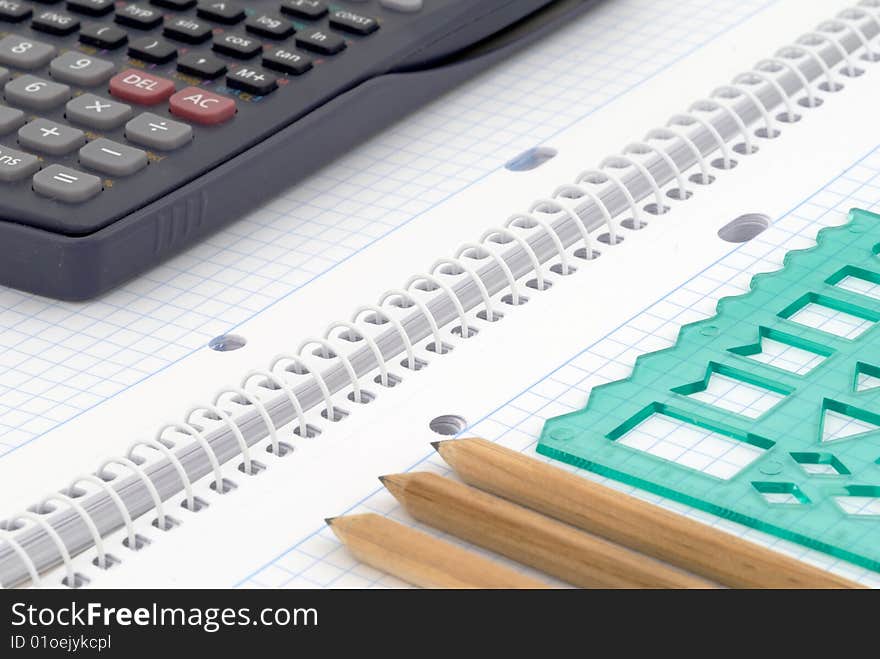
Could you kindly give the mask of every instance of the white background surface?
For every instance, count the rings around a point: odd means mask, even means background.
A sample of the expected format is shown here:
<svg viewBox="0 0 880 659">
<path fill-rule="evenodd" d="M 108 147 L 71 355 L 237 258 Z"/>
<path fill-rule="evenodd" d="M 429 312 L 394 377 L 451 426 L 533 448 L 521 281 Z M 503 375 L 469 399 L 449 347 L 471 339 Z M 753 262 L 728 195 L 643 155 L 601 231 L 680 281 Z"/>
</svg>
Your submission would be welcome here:
<svg viewBox="0 0 880 659">
<path fill-rule="evenodd" d="M 603 338 L 633 331 L 626 321 L 656 303 L 730 252 L 732 246 L 717 239 L 716 229 L 743 212 L 761 212 L 796 225 L 785 230 L 805 243 L 821 224 L 842 221 L 839 211 L 807 220 L 788 211 L 823 187 L 880 141 L 880 129 L 871 115 L 872 86 L 880 71 L 871 70 L 798 124 L 784 127 L 782 138 L 761 144 L 761 151 L 662 218 L 568 278 L 556 277 L 556 285 L 507 315 L 417 374 L 405 373 L 406 381 L 310 442 L 299 442 L 294 456 L 272 462 L 266 472 L 253 479 L 234 472 L 240 489 L 225 498 L 206 494 L 212 506 L 201 515 L 177 515 L 185 522 L 168 535 L 146 530 L 155 543 L 96 580 L 96 585 L 228 585 L 240 583 L 280 585 L 277 564 L 321 528 L 322 518 L 349 509 L 376 491 L 376 475 L 410 468 L 429 455 L 427 422 L 439 413 L 458 413 L 470 420 L 493 419 L 492 410 L 511 410 L 504 404 Z M 64 485 L 74 474 L 93 469 L 102 457 L 122 451 L 135 437 L 151 435 L 163 420 L 178 419 L 192 401 L 207 400 L 219 385 L 254 367 L 266 365 L 272 355 L 322 331 L 331 319 L 348 317 L 357 305 L 375 300 L 380 293 L 505 218 L 643 134 L 726 80 L 831 15 L 845 4 L 790 2 L 752 4 L 764 10 L 736 25 L 733 6 L 745 13 L 747 3 L 731 3 L 720 25 L 720 3 L 667 3 L 683 9 L 650 37 L 641 34 L 656 27 L 628 25 L 640 43 L 682 43 L 681 25 L 710 5 L 716 33 L 730 29 L 708 43 L 548 140 L 561 152 L 555 160 L 527 175 L 497 170 L 414 219 L 381 241 L 236 329 L 250 340 L 245 350 L 222 354 L 202 351 L 0 460 L 0 482 L 10 493 L 11 512 L 36 500 L 44 491 Z M 676 325 L 712 312 L 713 297 L 691 298 L 690 313 L 667 314 L 662 331 L 646 332 L 643 340 L 609 361 L 618 371 L 640 351 L 672 339 Z M 741 290 L 751 272 L 772 267 L 785 250 L 767 242 L 768 259 L 753 258 L 726 283 Z M 631 21 L 665 3 L 631 1 L 611 3 Z M 584 386 L 577 395 L 548 410 L 548 415 L 586 402 Z M 309 581 L 288 569 L 287 583 L 298 586 Z M 745 252 L 772 239 L 771 233 L 741 249 Z M 698 34 L 695 26 L 685 32 L 693 39 Z M 513 63 L 496 74 L 508 76 Z M 553 401 L 566 392 L 544 395 Z"/>
</svg>

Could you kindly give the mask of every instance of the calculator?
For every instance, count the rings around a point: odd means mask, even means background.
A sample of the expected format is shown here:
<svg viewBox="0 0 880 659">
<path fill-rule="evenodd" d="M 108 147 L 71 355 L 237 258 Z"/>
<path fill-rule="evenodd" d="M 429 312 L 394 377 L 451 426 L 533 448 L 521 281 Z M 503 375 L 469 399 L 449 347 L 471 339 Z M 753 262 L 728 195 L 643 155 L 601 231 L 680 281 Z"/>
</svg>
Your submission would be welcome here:
<svg viewBox="0 0 880 659">
<path fill-rule="evenodd" d="M 180 251 L 258 206 L 396 119 L 568 21 L 590 3 L 585 0 L 259 0 L 244 2 L 209 0 L 145 0 L 137 3 L 106 0 L 0 0 L 0 284 L 55 298 L 77 301 L 95 297 Z"/>
</svg>

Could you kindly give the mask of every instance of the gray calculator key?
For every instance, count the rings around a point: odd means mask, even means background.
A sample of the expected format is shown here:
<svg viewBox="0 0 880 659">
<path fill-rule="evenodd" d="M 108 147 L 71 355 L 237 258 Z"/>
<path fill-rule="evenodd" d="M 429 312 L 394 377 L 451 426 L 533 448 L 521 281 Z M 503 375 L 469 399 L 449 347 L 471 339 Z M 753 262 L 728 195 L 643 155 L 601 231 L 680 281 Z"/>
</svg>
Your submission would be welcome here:
<svg viewBox="0 0 880 659">
<path fill-rule="evenodd" d="M 192 129 L 189 125 L 171 120 L 152 113 L 143 113 L 127 123 L 125 129 L 126 138 L 132 142 L 153 149 L 169 151 L 179 148 L 189 143 L 192 139 Z"/>
<path fill-rule="evenodd" d="M 71 92 L 70 88 L 66 85 L 48 81 L 29 74 L 14 79 L 6 84 L 4 90 L 6 100 L 11 103 L 26 108 L 41 111 L 49 110 L 65 102 L 70 98 Z"/>
<path fill-rule="evenodd" d="M 21 110 L 0 106 L 0 136 L 15 131 L 23 125 L 26 120 L 25 115 Z"/>
<path fill-rule="evenodd" d="M 52 60 L 49 71 L 51 76 L 59 81 L 85 87 L 93 87 L 103 84 L 111 77 L 115 70 L 114 64 L 106 60 L 96 58 L 73 51 L 69 51 Z"/>
<path fill-rule="evenodd" d="M 31 175 L 40 168 L 39 159 L 34 156 L 0 145 L 0 182 L 14 182 Z"/>
<path fill-rule="evenodd" d="M 403 12 L 416 12 L 421 10 L 423 6 L 423 0 L 380 0 L 381 6 L 390 9 Z"/>
<path fill-rule="evenodd" d="M 78 203 L 86 201 L 100 193 L 103 188 L 101 178 L 59 165 L 50 165 L 33 176 L 33 189 L 38 193 L 51 198 L 69 203 Z"/>
<path fill-rule="evenodd" d="M 86 93 L 72 99 L 66 104 L 66 117 L 69 121 L 100 130 L 109 130 L 117 128 L 129 120 L 132 114 L 132 106 L 92 94 Z"/>
<path fill-rule="evenodd" d="M 72 152 L 84 144 L 85 140 L 85 134 L 80 130 L 44 119 L 37 119 L 20 128 L 18 132 L 19 144 L 23 147 L 51 155 L 62 155 Z"/>
<path fill-rule="evenodd" d="M 8 81 L 10 76 L 10 72 L 6 69 L 2 67 L 0 67 L 0 85 L 1 85 Z"/>
<path fill-rule="evenodd" d="M 0 65 L 27 70 L 36 69 L 46 65 L 55 55 L 56 50 L 53 46 L 27 38 L 11 35 L 0 39 Z"/>
<path fill-rule="evenodd" d="M 80 163 L 87 167 L 108 175 L 120 177 L 132 175 L 148 165 L 147 152 L 103 138 L 100 138 L 90 142 L 79 150 Z"/>
</svg>

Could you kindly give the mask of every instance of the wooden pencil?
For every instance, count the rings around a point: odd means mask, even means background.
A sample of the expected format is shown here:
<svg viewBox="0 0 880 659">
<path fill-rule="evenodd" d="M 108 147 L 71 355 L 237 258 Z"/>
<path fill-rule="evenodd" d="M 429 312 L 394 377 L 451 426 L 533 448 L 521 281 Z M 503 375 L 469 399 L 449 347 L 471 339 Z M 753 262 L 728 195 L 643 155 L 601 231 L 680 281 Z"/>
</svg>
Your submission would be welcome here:
<svg viewBox="0 0 880 659">
<path fill-rule="evenodd" d="M 338 538 L 359 561 L 414 585 L 426 588 L 463 589 L 526 589 L 547 588 L 547 585 L 467 550 L 376 514 L 361 514 L 327 519 L 327 523 Z"/>
<path fill-rule="evenodd" d="M 437 442 L 433 445 L 442 457 L 466 483 L 615 542 L 731 587 L 750 588 L 861 588 L 856 583 L 685 517 L 482 439 L 462 439 Z"/>
<path fill-rule="evenodd" d="M 568 525 L 469 486 L 429 473 L 412 473 L 381 477 L 381 481 L 393 496 L 418 520 L 465 540 L 557 577 L 570 584 L 583 587 L 639 588 L 711 588 L 717 585 L 651 558 L 574 528 Z"/>
</svg>

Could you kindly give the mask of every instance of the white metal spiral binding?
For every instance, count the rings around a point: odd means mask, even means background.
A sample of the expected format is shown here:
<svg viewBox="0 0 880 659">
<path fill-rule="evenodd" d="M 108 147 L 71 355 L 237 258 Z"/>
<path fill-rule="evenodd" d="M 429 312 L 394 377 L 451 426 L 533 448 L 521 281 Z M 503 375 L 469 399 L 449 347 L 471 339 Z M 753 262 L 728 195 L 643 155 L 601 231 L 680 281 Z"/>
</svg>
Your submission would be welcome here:
<svg viewBox="0 0 880 659">
<path fill-rule="evenodd" d="M 137 552 L 150 541 L 137 534 L 131 510 L 112 484 L 120 477 L 104 474 L 114 464 L 134 474 L 147 492 L 156 516 L 153 526 L 166 532 L 179 523 L 166 512 L 167 503 L 143 466 L 150 461 L 137 452 L 148 448 L 172 466 L 183 494 L 182 508 L 194 514 L 208 505 L 194 494 L 196 483 L 175 451 L 182 437 L 201 452 L 208 465 L 202 472 L 216 494 L 227 494 L 237 485 L 224 477 L 222 462 L 207 437 L 206 423 L 227 428 L 243 461 L 238 470 L 253 476 L 266 467 L 255 459 L 254 441 L 249 444 L 241 423 L 245 411 L 254 411 L 265 431 L 266 451 L 278 459 L 293 452 L 293 447 L 283 441 L 283 425 L 274 418 L 270 403 L 280 397 L 289 404 L 292 433 L 304 440 L 315 437 L 321 428 L 308 422 L 310 412 L 293 386 L 293 379 L 311 378 L 320 394 L 310 403 L 328 423 L 338 422 L 349 414 L 333 400 L 342 390 L 354 404 L 370 403 L 374 396 L 363 388 L 349 346 L 365 345 L 379 374 L 372 381 L 391 388 L 408 376 L 396 371 L 395 362 L 412 374 L 428 364 L 428 354 L 444 355 L 452 349 L 450 334 L 466 340 L 477 332 L 479 321 L 493 323 L 505 317 L 500 306 L 516 307 L 528 301 L 521 284 L 540 293 L 550 287 L 552 274 L 568 275 L 576 271 L 575 262 L 598 258 L 597 242 L 615 245 L 622 241 L 625 229 L 636 230 L 645 225 L 645 212 L 659 216 L 669 211 L 665 197 L 682 203 L 716 180 L 712 170 L 727 171 L 738 165 L 734 153 L 749 155 L 758 151 L 756 138 L 774 139 L 784 131 L 780 126 L 801 120 L 797 105 L 809 110 L 823 104 L 820 92 L 833 93 L 844 88 L 837 74 L 853 78 L 863 73 L 856 61 L 880 62 L 880 0 L 863 0 L 858 6 L 844 11 L 744 73 L 657 128 L 602 161 L 597 169 L 584 169 L 571 184 L 560 185 L 550 196 L 536 200 L 526 212 L 511 215 L 503 226 L 489 227 L 476 242 L 464 242 L 451 257 L 437 259 L 427 272 L 411 276 L 402 287 L 383 292 L 376 305 L 363 305 L 348 320 L 330 323 L 321 337 L 302 340 L 295 353 L 278 355 L 265 370 L 249 370 L 239 385 L 219 391 L 212 403 L 190 407 L 182 422 L 163 425 L 152 440 L 132 442 L 124 456 L 105 460 L 94 474 L 77 477 L 65 491 L 47 496 L 36 510 L 45 512 L 53 501 L 68 508 L 82 521 L 96 551 L 95 567 L 107 569 L 120 560 L 110 554 L 95 519 L 81 501 L 87 494 L 79 486 L 87 483 L 109 499 L 122 521 L 125 548 Z M 70 550 L 45 514 L 27 511 L 16 515 L 0 529 L 0 549 L 4 542 L 22 564 L 21 578 L 39 586 L 42 570 L 14 533 L 31 526 L 42 531 L 58 554 L 65 573 L 63 583 L 76 588 L 88 580 L 75 572 Z M 386 326 L 400 345 L 404 360 L 392 362 L 370 330 Z M 345 387 L 331 391 L 317 360 L 340 364 L 346 375 Z M 494 265 L 505 283 L 502 292 L 489 290 L 476 264 L 484 260 Z M 452 313 L 442 327 L 424 298 L 438 292 L 451 305 Z M 415 346 L 401 317 L 403 310 L 427 324 L 423 344 Z M 521 250 L 527 266 L 516 275 L 501 251 L 515 245 Z M 647 187 L 648 203 L 637 201 L 624 177 L 633 172 Z M 600 212 L 601 223 L 588 227 L 577 209 L 587 200 Z M 682 168 L 666 148 L 675 141 L 691 156 L 692 163 Z M 468 283 L 474 290 L 472 305 L 466 308 L 451 281 Z M 774 90 L 783 109 L 778 115 L 760 99 L 761 89 Z M 559 232 L 560 217 L 573 224 L 578 234 L 565 245 Z M 609 185 L 623 200 L 623 209 L 614 213 L 606 202 Z M 715 125 L 721 116 L 737 131 L 726 139 Z M 695 127 L 702 131 L 712 148 L 702 150 L 692 136 Z M 549 260 L 546 243 L 543 263 L 533 245 L 538 236 L 549 241 Z M 737 107 L 746 101 L 757 114 L 747 124 Z M 819 75 L 812 83 L 800 66 L 811 61 Z M 827 45 L 840 59 L 831 67 L 821 52 Z M 779 77 L 786 74 L 800 83 L 788 93 Z M 665 181 L 658 176 L 658 163 L 669 171 Z M 848 35 L 859 45 L 853 49 L 846 46 Z M 868 33 L 865 20 L 871 20 L 874 33 Z M 646 163 L 653 157 L 654 170 Z"/>
<path fill-rule="evenodd" d="M 781 67 L 797 78 L 807 95 L 807 102 L 806 107 L 811 108 L 817 107 L 819 103 L 813 89 L 800 69 L 792 65 L 789 61 L 778 58 L 769 58 L 758 63 L 755 68 L 755 72 L 761 74 L 778 85 L 776 79 L 766 74 L 777 73 Z M 800 115 L 794 114 L 799 119 L 793 119 L 792 113 L 794 108 L 791 105 L 791 97 L 782 90 L 776 90 L 786 101 L 789 115 L 787 120 L 790 124 L 800 119 Z"/>
<path fill-rule="evenodd" d="M 68 506 L 75 511 L 86 525 L 90 534 L 97 553 L 96 565 L 103 570 L 109 567 L 103 539 L 91 516 L 87 512 L 75 499 L 63 493 L 52 493 L 44 499 L 39 506 L 41 510 L 50 505 L 54 501 L 62 503 Z"/>
<path fill-rule="evenodd" d="M 13 552 L 25 567 L 32 586 L 39 587 L 41 584 L 40 572 L 33 561 L 27 553 L 9 530 L 3 530 L 0 537 L 13 551 Z"/>
<path fill-rule="evenodd" d="M 539 226 L 551 240 L 555 248 L 557 257 L 560 261 L 561 274 L 568 275 L 572 270 L 565 247 L 557 234 L 548 222 L 539 217 L 534 213 L 519 213 L 511 216 L 505 224 L 505 228 L 520 228 L 529 229 L 535 226 Z"/>
<path fill-rule="evenodd" d="M 449 265 L 454 268 L 458 268 L 458 272 L 452 274 L 466 273 L 471 279 L 479 291 L 485 310 L 484 314 L 485 318 L 488 322 L 494 322 L 502 316 L 497 313 L 491 300 L 491 295 L 477 272 L 469 266 L 464 263 L 463 259 L 457 256 L 453 258 L 442 258 L 435 261 L 430 270 L 431 274 L 435 275 L 438 270 L 444 266 Z M 547 230 L 551 231 L 548 225 Z"/>
<path fill-rule="evenodd" d="M 480 239 L 481 243 L 487 242 L 496 236 L 503 236 L 517 243 L 520 247 L 527 255 L 530 261 L 535 278 L 535 288 L 540 291 L 546 290 L 547 287 L 540 260 L 535 252 L 525 239 L 521 236 L 515 233 L 506 227 L 494 227 L 485 231 Z"/>
<path fill-rule="evenodd" d="M 159 442 L 163 442 L 162 437 L 167 430 L 173 430 L 187 435 L 195 439 L 201 449 L 208 458 L 214 477 L 214 481 L 213 486 L 216 492 L 223 494 L 228 491 L 225 485 L 225 481 L 222 475 L 221 466 L 216 454 L 203 434 L 199 429 L 188 423 L 185 422 L 181 423 L 169 423 L 162 427 L 157 433 L 156 437 Z"/>
<path fill-rule="evenodd" d="M 870 39 L 858 22 L 869 15 L 875 25 L 880 31 L 880 18 L 856 7 L 844 10 L 838 14 L 837 20 L 842 22 L 857 35 L 860 40 L 865 51 L 862 58 L 868 61 L 873 62 L 880 60 L 880 50 L 875 50 Z"/>
<path fill-rule="evenodd" d="M 659 215 L 668 211 L 668 207 L 664 204 L 662 189 L 643 163 L 636 159 L 629 156 L 626 151 L 620 155 L 606 157 L 599 166 L 607 173 L 607 168 L 618 169 L 625 169 L 628 167 L 634 167 L 651 188 L 655 199 L 654 210 L 649 212 Z M 628 197 L 633 198 L 630 192 Z M 649 206 L 643 207 L 647 210 Z"/>
<path fill-rule="evenodd" d="M 134 461 L 124 457 L 107 458 L 96 471 L 98 477 L 102 479 L 106 469 L 110 466 L 115 464 L 126 468 L 132 471 L 144 484 L 153 502 L 153 506 L 157 514 L 157 522 L 156 526 L 161 530 L 169 530 L 169 524 L 165 514 L 165 510 L 163 501 L 155 485 L 146 473 Z M 103 480 L 112 480 L 112 478 L 106 478 Z"/>
<path fill-rule="evenodd" d="M 20 512 L 20 513 L 10 521 L 13 526 L 24 520 L 30 521 L 40 527 L 47 535 L 58 551 L 63 563 L 64 568 L 66 575 L 61 583 L 75 589 L 77 582 L 76 576 L 72 562 L 72 558 L 65 543 L 58 533 L 46 519 L 39 515 L 28 511 Z"/>
<path fill-rule="evenodd" d="M 75 491 L 79 484 L 84 481 L 96 485 L 107 494 L 110 499 L 117 508 L 124 522 L 126 533 L 126 539 L 122 542 L 125 546 L 134 551 L 139 550 L 139 545 L 134 527 L 134 523 L 127 507 L 117 492 L 105 481 L 92 474 L 88 474 L 74 479 L 69 487 L 69 491 Z"/>
<path fill-rule="evenodd" d="M 640 229 L 645 224 L 642 218 L 641 209 L 629 189 L 616 173 L 610 172 L 605 169 L 607 162 L 603 161 L 599 170 L 593 169 L 589 169 L 582 172 L 575 180 L 575 185 L 585 182 L 600 185 L 610 181 L 623 195 L 633 216 L 633 229 Z M 615 244 L 619 241 L 619 231 L 612 219 L 611 225 L 614 226 L 614 231 L 610 233 L 612 239 L 610 243 Z"/>
<path fill-rule="evenodd" d="M 784 47 L 777 52 L 777 56 L 786 59 L 799 59 L 803 56 L 807 56 L 822 69 L 826 79 L 823 87 L 820 82 L 820 90 L 830 93 L 835 93 L 843 89 L 843 84 L 838 82 L 832 70 L 827 64 L 822 56 L 817 53 L 814 47 L 799 43 L 796 45 L 792 45 Z"/>
<path fill-rule="evenodd" d="M 382 318 L 386 322 L 392 324 L 404 346 L 406 354 L 405 367 L 411 370 L 417 370 L 418 366 L 414 351 L 413 345 L 407 333 L 399 321 L 378 306 L 372 305 L 366 305 L 357 309 L 352 316 L 352 322 L 357 323 L 359 318 L 363 313 L 368 312 L 372 313 L 378 318 Z M 386 364 L 383 358 L 382 363 Z"/>
<path fill-rule="evenodd" d="M 720 110 L 736 124 L 740 135 L 743 139 L 743 148 L 740 152 L 745 155 L 750 155 L 756 153 L 758 149 L 754 146 L 752 134 L 739 114 L 728 103 L 730 97 L 718 97 L 713 94 L 712 98 L 704 99 L 697 101 L 690 106 L 689 112 L 710 113 L 714 113 Z"/>
<path fill-rule="evenodd" d="M 612 245 L 617 243 L 617 226 L 613 219 L 613 216 L 604 202 L 595 192 L 588 188 L 575 183 L 576 184 L 566 184 L 557 188 L 552 195 L 554 199 L 574 193 L 573 197 L 578 198 L 586 196 L 599 209 L 610 237 L 609 241 Z M 585 239 L 585 248 L 590 256 L 588 258 L 593 258 L 592 253 L 591 242 L 588 235 Z M 579 230 L 583 226 L 583 222 L 579 222 Z"/>
<path fill-rule="evenodd" d="M 181 462 L 174 454 L 171 450 L 164 445 L 156 441 L 135 441 L 130 447 L 126 455 L 129 460 L 136 461 L 134 453 L 138 447 L 145 446 L 161 452 L 164 456 L 173 466 L 184 488 L 185 494 L 184 506 L 189 510 L 195 510 L 195 497 L 193 491 L 193 484 Z"/>
<path fill-rule="evenodd" d="M 824 41 L 831 43 L 840 55 L 845 64 L 842 70 L 844 74 L 850 77 L 857 77 L 864 72 L 854 65 L 849 53 L 836 36 L 830 36 L 834 33 L 828 30 L 823 32 L 811 32 L 804 35 L 797 41 L 801 45 L 807 44 L 812 49 L 819 45 Z"/>
<path fill-rule="evenodd" d="M 442 341 L 440 329 L 433 315 L 425 304 L 420 300 L 409 293 L 409 291 L 402 289 L 391 289 L 382 294 L 379 303 L 379 307 L 390 300 L 396 298 L 400 298 L 418 309 L 422 316 L 429 324 L 434 341 L 433 344 L 429 344 L 428 349 L 439 354 L 443 354 L 452 349 Z"/>
</svg>

